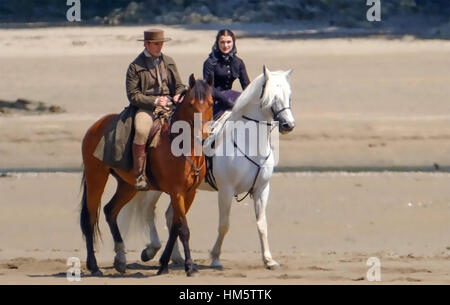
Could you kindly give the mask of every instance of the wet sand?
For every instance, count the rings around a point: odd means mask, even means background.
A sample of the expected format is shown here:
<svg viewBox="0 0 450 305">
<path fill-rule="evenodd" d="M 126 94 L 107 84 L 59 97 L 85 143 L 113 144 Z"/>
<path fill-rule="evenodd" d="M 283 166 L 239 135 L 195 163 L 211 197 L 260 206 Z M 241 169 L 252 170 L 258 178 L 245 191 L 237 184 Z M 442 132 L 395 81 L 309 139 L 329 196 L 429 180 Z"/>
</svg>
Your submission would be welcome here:
<svg viewBox="0 0 450 305">
<path fill-rule="evenodd" d="M 297 126 L 291 134 L 281 137 L 280 166 L 301 167 L 321 166 L 394 167 L 432 167 L 435 163 L 441 166 L 450 166 L 450 90 L 448 85 L 450 57 L 450 42 L 445 40 L 415 40 L 410 37 L 395 39 L 372 38 L 368 39 L 279 39 L 247 38 L 250 32 L 238 31 L 238 55 L 245 60 L 250 80 L 261 74 L 264 63 L 272 70 L 293 70 L 290 80 L 292 91 L 292 107 Z M 2 116 L 0 123 L 0 168 L 79 168 L 81 163 L 80 142 L 87 128 L 106 113 L 119 113 L 128 103 L 125 93 L 125 74 L 128 64 L 142 51 L 142 43 L 137 41 L 145 27 L 83 27 L 76 28 L 14 29 L 0 30 L 0 75 L 4 76 L 0 85 L 0 99 L 13 101 L 20 97 L 42 101 L 48 104 L 63 107 L 68 113 L 39 116 Z M 164 51 L 176 60 L 182 80 L 186 82 L 191 72 L 201 78 L 202 64 L 208 54 L 215 36 L 215 30 L 187 30 L 177 27 L 163 27 L 173 40 L 165 44 Z"/>
<path fill-rule="evenodd" d="M 96 256 L 105 275 L 101 278 L 91 277 L 85 268 L 85 248 L 79 225 L 79 190 L 80 174 L 14 174 L 0 179 L 0 193 L 5 194 L 2 198 L 0 268 L 0 284 L 22 283 L 27 284 L 70 284 L 66 279 L 68 257 L 79 257 L 82 263 L 82 283 L 89 284 L 267 284 L 369 284 L 365 276 L 369 268 L 366 263 L 370 257 L 377 257 L 381 263 L 381 284 L 424 283 L 450 284 L 450 230 L 447 222 L 450 217 L 450 174 L 400 173 L 291 173 L 277 174 L 273 177 L 267 214 L 272 255 L 282 266 L 276 270 L 264 270 L 260 252 L 252 201 L 247 199 L 240 203 L 233 203 L 230 230 L 224 241 L 222 257 L 224 270 L 210 269 L 209 252 L 216 238 L 218 214 L 216 193 L 200 191 L 188 216 L 191 233 L 191 247 L 193 257 L 200 270 L 198 277 L 192 279 L 185 276 L 183 267 L 170 266 L 170 275 L 155 277 L 158 265 L 157 259 L 144 263 L 140 261 L 140 252 L 149 241 L 147 237 L 133 226 L 126 238 L 128 271 L 122 276 L 112 266 L 114 256 L 112 239 L 102 212 L 100 223 L 103 242 L 98 244 Z M 157 208 L 157 226 L 163 246 L 167 238 L 164 216 L 168 203 L 168 197 L 164 194 Z M 104 204 L 113 193 L 115 183 L 112 178 L 108 183 L 103 200 Z"/>
</svg>

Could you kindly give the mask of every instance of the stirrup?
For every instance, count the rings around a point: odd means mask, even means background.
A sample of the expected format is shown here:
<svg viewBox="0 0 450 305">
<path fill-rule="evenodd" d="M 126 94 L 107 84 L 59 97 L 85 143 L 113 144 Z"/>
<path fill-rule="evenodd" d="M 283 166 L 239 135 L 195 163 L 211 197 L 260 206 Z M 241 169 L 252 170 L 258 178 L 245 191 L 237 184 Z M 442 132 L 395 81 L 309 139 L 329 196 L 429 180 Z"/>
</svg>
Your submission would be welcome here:
<svg viewBox="0 0 450 305">
<path fill-rule="evenodd" d="M 141 191 L 145 191 L 149 190 L 150 184 L 145 174 L 140 174 L 136 179 L 136 181 L 135 186 L 136 190 Z"/>
</svg>

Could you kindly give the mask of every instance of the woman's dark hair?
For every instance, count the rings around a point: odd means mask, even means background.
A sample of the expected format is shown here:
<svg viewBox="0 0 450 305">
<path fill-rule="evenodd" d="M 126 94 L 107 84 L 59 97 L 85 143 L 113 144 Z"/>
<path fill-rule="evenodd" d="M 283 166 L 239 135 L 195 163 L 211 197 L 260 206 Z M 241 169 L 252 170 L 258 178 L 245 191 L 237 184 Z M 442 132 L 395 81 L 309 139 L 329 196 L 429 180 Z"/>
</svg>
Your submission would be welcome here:
<svg viewBox="0 0 450 305">
<path fill-rule="evenodd" d="M 222 36 L 232 36 L 233 46 L 234 53 L 237 53 L 237 49 L 235 40 L 235 36 L 233 32 L 229 29 L 222 29 L 220 30 L 219 30 L 216 36 L 215 47 L 218 51 L 219 49 L 219 38 Z"/>
</svg>

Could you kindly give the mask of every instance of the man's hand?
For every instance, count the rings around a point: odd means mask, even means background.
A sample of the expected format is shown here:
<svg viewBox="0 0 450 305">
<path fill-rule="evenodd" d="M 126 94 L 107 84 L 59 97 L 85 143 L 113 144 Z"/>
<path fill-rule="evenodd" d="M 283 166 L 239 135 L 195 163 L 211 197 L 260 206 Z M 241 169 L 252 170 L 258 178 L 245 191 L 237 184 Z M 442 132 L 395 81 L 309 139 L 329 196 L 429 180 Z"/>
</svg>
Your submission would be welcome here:
<svg viewBox="0 0 450 305">
<path fill-rule="evenodd" d="M 179 98 L 180 100 L 180 94 L 178 94 L 174 96 L 173 99 L 174 103 L 176 103 L 176 104 L 180 102 Z"/>
<path fill-rule="evenodd" d="M 169 105 L 170 105 L 170 99 L 166 96 L 159 96 L 156 101 L 156 105 L 159 106 L 165 107 Z"/>
</svg>

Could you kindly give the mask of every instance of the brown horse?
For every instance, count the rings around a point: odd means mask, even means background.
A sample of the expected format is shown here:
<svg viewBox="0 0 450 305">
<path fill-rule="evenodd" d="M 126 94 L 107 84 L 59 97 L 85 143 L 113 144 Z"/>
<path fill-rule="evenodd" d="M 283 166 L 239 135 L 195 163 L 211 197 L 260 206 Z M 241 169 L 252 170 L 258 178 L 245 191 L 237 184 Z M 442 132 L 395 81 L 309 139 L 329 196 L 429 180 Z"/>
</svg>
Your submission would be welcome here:
<svg viewBox="0 0 450 305">
<path fill-rule="evenodd" d="M 177 105 L 170 122 L 164 124 L 161 130 L 159 142 L 155 147 L 147 146 L 147 164 L 146 171 L 147 177 L 151 177 L 151 189 L 163 191 L 170 195 L 172 205 L 174 212 L 172 225 L 164 252 L 160 259 L 158 274 L 168 273 L 168 264 L 176 238 L 179 236 L 185 250 L 185 269 L 188 277 L 197 271 L 190 255 L 189 242 L 189 229 L 187 224 L 186 215 L 195 197 L 196 189 L 203 179 L 206 172 L 205 162 L 203 153 L 199 156 L 194 154 L 194 145 L 191 145 L 191 154 L 177 156 L 172 153 L 171 149 L 174 136 L 170 129 L 173 123 L 183 121 L 191 126 L 191 144 L 198 138 L 194 131 L 194 120 L 195 114 L 201 114 L 202 122 L 201 127 L 202 139 L 207 135 L 203 130 L 203 124 L 212 118 L 212 96 L 211 81 L 195 80 L 193 73 L 189 79 L 189 87 L 185 93 L 183 101 Z M 87 256 L 86 266 L 95 275 L 103 275 L 98 267 L 94 252 L 94 246 L 95 236 L 99 233 L 98 222 L 99 210 L 101 206 L 101 198 L 110 173 L 117 179 L 117 188 L 113 197 L 103 209 L 114 240 L 116 256 L 114 262 L 115 269 L 121 273 L 125 272 L 126 267 L 125 248 L 116 220 L 121 209 L 134 197 L 137 192 L 134 186 L 135 178 L 131 170 L 127 172 L 108 166 L 92 155 L 108 126 L 118 114 L 111 114 L 102 118 L 92 125 L 85 135 L 82 144 L 82 151 L 84 170 L 82 183 L 83 187 L 82 207 L 80 218 L 81 228 L 86 240 Z"/>
</svg>

